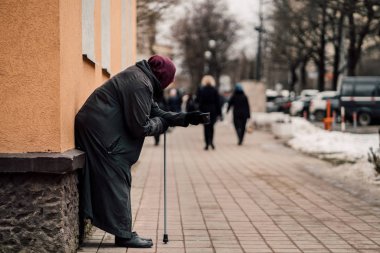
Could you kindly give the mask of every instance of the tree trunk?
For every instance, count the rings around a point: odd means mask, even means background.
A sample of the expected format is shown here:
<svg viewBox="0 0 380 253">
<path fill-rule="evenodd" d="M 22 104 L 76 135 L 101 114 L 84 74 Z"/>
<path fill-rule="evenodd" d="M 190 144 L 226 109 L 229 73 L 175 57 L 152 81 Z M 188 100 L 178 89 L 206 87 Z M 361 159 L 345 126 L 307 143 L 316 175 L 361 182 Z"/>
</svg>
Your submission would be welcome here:
<svg viewBox="0 0 380 253">
<path fill-rule="evenodd" d="M 154 49 L 154 47 L 156 40 L 156 36 L 157 32 L 156 28 L 157 18 L 155 15 L 151 15 L 149 19 L 149 35 L 148 33 L 149 48 L 150 54 L 153 55 L 156 53 Z"/>
<path fill-rule="evenodd" d="M 305 59 L 302 62 L 300 72 L 301 77 L 300 90 L 302 90 L 306 88 L 307 86 L 307 75 L 306 66 L 308 61 L 309 60 Z"/>
<path fill-rule="evenodd" d="M 290 86 L 290 91 L 294 91 L 295 89 L 296 84 L 298 81 L 298 77 L 296 72 L 297 66 L 296 64 L 291 64 L 290 69 L 290 81 L 289 88 Z"/>
<path fill-rule="evenodd" d="M 347 57 L 348 57 L 347 62 L 347 75 L 350 76 L 355 76 L 356 74 L 355 70 L 356 64 L 356 52 L 355 48 L 356 40 L 356 31 L 353 14 L 354 14 L 352 10 L 349 14 L 349 45 Z"/>
<path fill-rule="evenodd" d="M 356 2 L 354 1 L 350 3 L 350 10 L 348 15 L 349 17 L 349 38 L 348 61 L 347 63 L 348 67 L 348 76 L 356 76 L 356 67 L 360 59 L 364 39 L 370 32 L 370 27 L 375 17 L 375 13 L 372 7 L 375 6 L 368 2 L 366 2 L 366 7 L 367 13 L 366 18 L 366 22 L 362 27 L 359 32 L 355 23 L 355 18 L 354 18 Z"/>
<path fill-rule="evenodd" d="M 334 53 L 333 71 L 333 75 L 332 86 L 333 90 L 337 90 L 337 86 L 338 80 L 340 73 L 339 66 L 340 68 L 341 50 L 342 43 L 343 29 L 344 17 L 345 17 L 342 12 L 337 25 L 337 36 L 335 39 L 334 47 L 335 55 Z"/>
<path fill-rule="evenodd" d="M 326 0 L 323 1 L 322 10 L 322 22 L 321 26 L 320 43 L 320 47 L 318 50 L 318 90 L 323 92 L 325 84 L 325 71 L 326 73 L 325 64 L 325 51 L 326 41 L 325 37 L 326 29 L 326 13 L 327 5 Z"/>
</svg>

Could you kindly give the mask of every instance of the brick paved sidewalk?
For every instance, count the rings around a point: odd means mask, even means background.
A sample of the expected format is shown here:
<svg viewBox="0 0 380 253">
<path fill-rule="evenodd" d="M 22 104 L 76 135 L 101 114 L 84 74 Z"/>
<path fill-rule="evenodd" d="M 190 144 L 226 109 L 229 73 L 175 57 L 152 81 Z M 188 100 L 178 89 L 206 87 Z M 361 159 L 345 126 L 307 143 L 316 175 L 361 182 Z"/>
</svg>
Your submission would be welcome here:
<svg viewBox="0 0 380 253">
<path fill-rule="evenodd" d="M 350 194 L 304 172 L 303 168 L 307 166 L 317 169 L 322 166 L 331 166 L 324 162 L 298 153 L 279 144 L 270 134 L 257 131 L 247 136 L 243 146 L 236 146 L 237 140 L 232 126 L 219 123 L 216 128 L 215 139 L 216 150 L 203 151 L 203 127 L 177 128 L 168 135 L 168 226 L 169 244 L 162 244 L 163 227 L 163 135 L 160 146 L 154 147 L 152 138 L 147 138 L 139 164 L 134 168 L 132 196 L 133 216 L 135 220 L 134 228 L 140 235 L 154 238 L 154 246 L 150 249 L 129 249 L 113 247 L 113 236 L 97 229 L 80 252 L 122 253 L 225 253 L 308 252 L 312 253 L 335 252 L 380 252 L 380 209 L 354 197 Z"/>
</svg>

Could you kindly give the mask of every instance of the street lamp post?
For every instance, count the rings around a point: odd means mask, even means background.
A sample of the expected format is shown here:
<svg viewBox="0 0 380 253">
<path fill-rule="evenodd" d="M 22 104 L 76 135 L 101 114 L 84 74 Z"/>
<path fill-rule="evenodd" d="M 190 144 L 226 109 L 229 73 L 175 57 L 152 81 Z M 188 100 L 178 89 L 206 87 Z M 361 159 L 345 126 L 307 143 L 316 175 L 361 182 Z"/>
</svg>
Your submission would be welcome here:
<svg viewBox="0 0 380 253">
<path fill-rule="evenodd" d="M 261 79 L 261 51 L 262 37 L 262 33 L 266 32 L 265 31 L 263 25 L 263 13 L 262 8 L 263 4 L 263 0 L 260 0 L 259 5 L 259 19 L 260 23 L 259 26 L 256 26 L 255 29 L 258 33 L 258 42 L 257 49 L 256 60 L 255 79 L 258 81 L 262 80 Z"/>
<path fill-rule="evenodd" d="M 255 28 L 255 29 L 258 33 L 258 45 L 256 57 L 256 69 L 255 71 L 256 75 L 256 80 L 259 81 L 261 80 L 261 50 L 262 32 L 263 32 L 262 23 L 260 26 Z"/>
<path fill-rule="evenodd" d="M 206 60 L 205 69 L 204 67 L 204 72 L 205 74 L 209 74 L 210 72 L 210 60 L 212 56 L 212 55 L 211 51 L 208 50 L 204 52 L 204 56 Z"/>
<path fill-rule="evenodd" d="M 216 45 L 216 41 L 212 39 L 208 41 L 208 50 L 204 52 L 204 56 L 206 60 L 206 62 L 205 71 L 204 69 L 205 74 L 212 74 L 211 68 L 211 64 L 213 61 L 214 53 L 214 49 Z"/>
</svg>

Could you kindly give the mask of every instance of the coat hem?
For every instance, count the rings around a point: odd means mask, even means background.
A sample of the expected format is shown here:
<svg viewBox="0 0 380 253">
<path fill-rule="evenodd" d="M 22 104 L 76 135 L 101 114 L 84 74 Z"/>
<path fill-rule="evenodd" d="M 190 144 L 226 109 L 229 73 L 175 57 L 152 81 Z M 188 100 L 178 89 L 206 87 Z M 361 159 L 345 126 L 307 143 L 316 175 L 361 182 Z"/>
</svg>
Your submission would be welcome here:
<svg viewBox="0 0 380 253">
<path fill-rule="evenodd" d="M 94 221 L 93 220 L 92 224 L 102 230 L 103 230 L 108 233 L 115 235 L 115 236 L 124 238 L 129 239 L 133 237 L 132 234 L 132 232 L 130 232 L 124 231 L 126 232 L 120 231 L 116 231 L 116 230 L 100 224 Z"/>
</svg>

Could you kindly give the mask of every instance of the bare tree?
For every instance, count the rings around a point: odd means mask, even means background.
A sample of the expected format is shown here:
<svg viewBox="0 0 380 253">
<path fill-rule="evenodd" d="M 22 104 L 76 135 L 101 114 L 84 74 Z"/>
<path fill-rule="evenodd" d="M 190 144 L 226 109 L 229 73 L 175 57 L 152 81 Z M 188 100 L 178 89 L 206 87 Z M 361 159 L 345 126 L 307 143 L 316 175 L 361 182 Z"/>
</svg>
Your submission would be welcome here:
<svg viewBox="0 0 380 253">
<path fill-rule="evenodd" d="M 268 34 L 269 38 L 272 57 L 278 61 L 286 62 L 288 66 L 290 75 L 289 82 L 289 89 L 293 91 L 299 80 L 297 73 L 297 69 L 300 68 L 301 72 L 301 82 L 300 87 L 301 89 L 306 86 L 306 65 L 313 56 L 314 55 L 318 37 L 314 32 L 310 32 L 310 23 L 308 19 L 304 14 L 305 6 L 301 4 L 295 6 L 291 3 L 295 1 L 287 0 L 275 0 L 274 3 L 275 7 L 274 12 L 271 18 L 272 20 L 273 30 Z"/>
<path fill-rule="evenodd" d="M 161 20 L 162 16 L 169 8 L 174 6 L 178 4 L 180 0 L 157 0 L 153 1 L 149 0 L 137 0 L 137 38 L 137 47 L 140 52 L 144 51 L 144 48 L 148 48 L 149 54 L 155 54 L 154 47 L 156 41 L 157 27 L 157 23 Z"/>
<path fill-rule="evenodd" d="M 298 80 L 297 73 L 297 68 L 301 73 L 301 84 L 304 78 L 302 73 L 305 73 L 305 65 L 311 58 L 316 65 L 318 70 L 318 89 L 324 91 L 326 67 L 327 64 L 332 64 L 333 70 L 332 88 L 336 90 L 338 77 L 342 70 L 342 54 L 346 49 L 347 61 L 347 71 L 348 75 L 355 75 L 358 63 L 364 47 L 365 48 L 372 44 L 367 41 L 376 39 L 380 34 L 380 0 L 336 0 L 332 1 L 324 0 L 274 0 L 274 10 L 272 22 L 274 27 L 273 32 L 269 34 L 272 44 L 271 50 L 272 54 L 281 55 L 283 59 L 287 60 L 291 77 L 291 87 L 293 87 Z M 330 43 L 332 43 L 334 50 L 332 59 L 326 52 L 326 46 Z M 344 44 L 348 44 L 348 48 L 344 49 Z"/>
<path fill-rule="evenodd" d="M 228 51 L 232 45 L 236 37 L 237 23 L 224 11 L 228 8 L 220 1 L 212 0 L 206 0 L 200 3 L 191 5 L 187 12 L 186 16 L 180 19 L 173 27 L 173 39 L 177 41 L 181 50 L 183 61 L 183 67 L 190 76 L 193 89 L 198 85 L 202 77 L 206 73 L 211 74 L 215 77 L 218 86 L 220 77 L 227 67 L 229 62 Z M 205 56 L 209 56 L 208 60 Z"/>
<path fill-rule="evenodd" d="M 328 32 L 327 30 L 328 41 L 332 43 L 334 48 L 333 65 L 333 70 L 332 89 L 335 90 L 337 89 L 338 79 L 342 71 L 341 67 L 342 49 L 344 37 L 343 31 L 344 27 L 344 22 L 346 15 L 344 8 L 344 2 L 341 0 L 337 0 L 335 1 L 331 1 L 328 3 L 327 16 L 327 24 Z"/>
<path fill-rule="evenodd" d="M 356 68 L 360 58 L 364 41 L 366 37 L 370 34 L 374 34 L 378 31 L 380 23 L 380 0 L 345 0 L 344 5 L 344 10 L 346 13 L 348 20 L 348 37 L 349 43 L 347 55 L 347 73 L 350 77 L 356 75 Z"/>
</svg>

